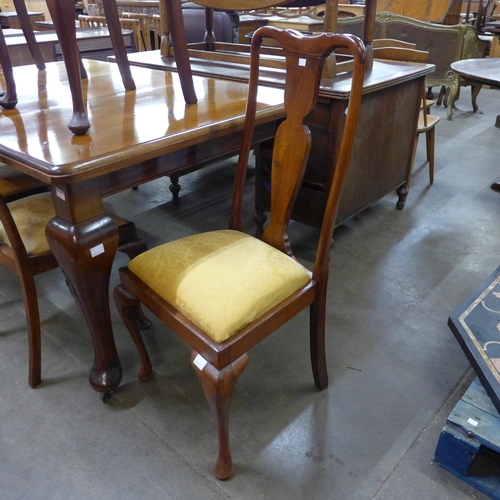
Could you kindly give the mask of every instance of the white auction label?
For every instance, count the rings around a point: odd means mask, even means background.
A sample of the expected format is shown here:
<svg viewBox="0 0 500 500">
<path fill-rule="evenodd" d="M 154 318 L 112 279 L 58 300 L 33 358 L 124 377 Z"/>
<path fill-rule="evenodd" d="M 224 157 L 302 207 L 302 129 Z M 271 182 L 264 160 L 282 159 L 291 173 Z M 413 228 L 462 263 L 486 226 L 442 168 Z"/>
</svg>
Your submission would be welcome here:
<svg viewBox="0 0 500 500">
<path fill-rule="evenodd" d="M 56 196 L 65 201 L 66 199 L 64 191 L 59 188 L 56 187 L 55 189 L 56 193 Z"/>
<path fill-rule="evenodd" d="M 477 426 L 479 422 L 471 418 L 469 418 L 468 421 L 468 423 L 475 427 L 476 426 Z"/>
<path fill-rule="evenodd" d="M 207 361 L 199 354 L 198 353 L 193 362 L 200 370 L 200 371 L 203 370 L 203 369 L 207 363 Z"/>
<path fill-rule="evenodd" d="M 94 247 L 90 250 L 92 258 L 93 258 L 105 252 L 104 247 L 102 243 Z"/>
</svg>

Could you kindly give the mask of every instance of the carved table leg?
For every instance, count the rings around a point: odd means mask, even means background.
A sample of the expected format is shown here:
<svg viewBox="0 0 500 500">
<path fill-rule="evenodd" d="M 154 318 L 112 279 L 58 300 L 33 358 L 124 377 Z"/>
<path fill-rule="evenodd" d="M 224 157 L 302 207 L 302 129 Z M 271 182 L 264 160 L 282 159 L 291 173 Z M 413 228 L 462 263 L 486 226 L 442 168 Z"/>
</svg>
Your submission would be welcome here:
<svg viewBox="0 0 500 500">
<path fill-rule="evenodd" d="M 55 28 L 61 47 L 68 78 L 73 104 L 73 115 L 68 126 L 71 131 L 75 134 L 85 134 L 90 127 L 85 107 L 81 82 L 80 63 L 81 65 L 80 56 L 76 39 L 76 31 L 74 15 L 74 4 L 66 0 L 47 0 L 47 5 L 54 24 Z"/>
<path fill-rule="evenodd" d="M 5 93 L 0 98 L 0 106 L 6 109 L 14 109 L 18 101 L 12 65 L 10 57 L 3 32 L 0 28 L 0 65 L 3 73 L 6 86 Z"/>
<path fill-rule="evenodd" d="M 177 174 L 174 174 L 170 175 L 170 182 L 169 189 L 172 195 L 172 203 L 174 207 L 180 206 L 179 205 L 179 193 L 181 189 L 181 187 L 179 183 L 179 175 Z"/>
<path fill-rule="evenodd" d="M 97 195 L 92 199 L 90 192 L 83 190 L 70 198 L 72 194 L 70 189 L 63 190 L 58 188 L 54 197 L 57 216 L 49 222 L 46 231 L 48 242 L 83 312 L 91 334 L 94 350 L 94 360 L 89 379 L 91 386 L 98 391 L 108 393 L 116 388 L 120 384 L 122 372 L 113 337 L 109 305 L 109 285 L 111 269 L 119 239 L 117 226 L 110 217 L 102 214 L 102 202 Z M 89 205 L 84 205 L 87 196 Z M 58 196 L 65 199 L 62 203 Z M 88 217 L 88 220 L 77 221 Z M 97 188 L 93 183 L 91 187 Z"/>
</svg>

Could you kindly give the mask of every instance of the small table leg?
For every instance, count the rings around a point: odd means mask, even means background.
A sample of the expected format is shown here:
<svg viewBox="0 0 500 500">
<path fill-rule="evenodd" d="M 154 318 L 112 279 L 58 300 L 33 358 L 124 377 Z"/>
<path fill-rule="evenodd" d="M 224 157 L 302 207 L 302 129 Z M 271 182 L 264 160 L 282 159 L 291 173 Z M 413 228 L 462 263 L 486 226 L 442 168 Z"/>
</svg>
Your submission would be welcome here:
<svg viewBox="0 0 500 500">
<path fill-rule="evenodd" d="M 94 349 L 94 360 L 89 378 L 90 385 L 97 391 L 107 393 L 117 388 L 121 380 L 122 372 L 113 336 L 109 304 L 109 286 L 111 270 L 119 239 L 117 226 L 111 218 L 102 213 L 102 202 L 98 196 L 92 197 L 88 190 L 77 194 L 76 199 L 70 199 L 72 189 L 60 190 L 65 201 L 54 196 L 57 216 L 49 222 L 46 231 L 47 239 L 51 249 L 58 261 L 83 312 L 90 331 Z M 89 194 L 87 207 L 85 207 L 85 194 Z M 80 222 L 76 219 L 83 218 L 92 217 Z M 98 185 L 93 184 L 99 194 Z M 70 223 L 66 219 L 74 219 Z"/>
</svg>

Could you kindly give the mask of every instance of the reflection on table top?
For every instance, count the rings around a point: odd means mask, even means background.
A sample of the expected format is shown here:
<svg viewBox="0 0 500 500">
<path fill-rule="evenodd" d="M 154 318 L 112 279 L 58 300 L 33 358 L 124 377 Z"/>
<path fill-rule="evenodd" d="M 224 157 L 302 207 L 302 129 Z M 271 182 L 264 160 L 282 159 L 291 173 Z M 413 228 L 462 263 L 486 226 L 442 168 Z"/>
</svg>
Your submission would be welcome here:
<svg viewBox="0 0 500 500">
<path fill-rule="evenodd" d="M 401 82 L 408 81 L 432 72 L 435 66 L 431 64 L 376 60 L 373 64 L 373 68 L 365 72 L 363 93 L 368 93 L 392 86 Z M 221 78 L 243 82 L 248 80 L 249 65 L 218 61 L 214 58 L 207 60 L 191 57 L 191 66 L 194 74 L 205 76 L 211 76 L 216 75 Z M 155 69 L 176 70 L 174 58 L 170 57 L 162 57 L 159 50 L 127 54 L 131 64 L 143 67 Z M 323 97 L 342 99 L 348 99 L 350 94 L 352 73 L 343 73 L 332 79 L 323 79 L 321 84 L 320 93 Z M 284 70 L 273 68 L 261 68 L 260 79 L 265 85 L 282 86 L 285 74 Z M 109 60 L 114 60 L 114 56 L 110 56 Z"/>
<path fill-rule="evenodd" d="M 199 103 L 192 105 L 185 104 L 177 73 L 133 67 L 132 71 L 137 87 L 136 91 L 125 92 L 116 64 L 97 61 L 84 61 L 90 78 L 83 82 L 91 128 L 87 135 L 75 136 L 66 128 L 72 114 L 71 96 L 63 63 L 48 63 L 46 71 L 37 72 L 35 65 L 15 68 L 15 77 L 18 88 L 19 102 L 16 109 L 0 111 L 0 159 L 50 184 L 65 184 L 83 181 L 195 144 L 232 133 L 242 128 L 246 104 L 247 84 L 197 76 L 193 79 Z M 283 93 L 280 89 L 260 87 L 257 123 L 279 118 L 283 115 Z"/>
</svg>

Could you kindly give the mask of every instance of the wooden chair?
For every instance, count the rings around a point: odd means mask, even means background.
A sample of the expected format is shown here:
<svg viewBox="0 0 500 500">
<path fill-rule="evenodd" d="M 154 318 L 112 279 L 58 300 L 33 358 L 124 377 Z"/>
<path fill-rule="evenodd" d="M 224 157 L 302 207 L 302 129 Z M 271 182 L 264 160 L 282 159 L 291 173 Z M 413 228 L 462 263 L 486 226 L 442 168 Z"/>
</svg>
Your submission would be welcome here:
<svg viewBox="0 0 500 500">
<path fill-rule="evenodd" d="M 138 19 L 132 18 L 120 18 L 119 22 L 122 29 L 127 29 L 133 31 L 134 44 L 136 51 L 140 52 L 145 50 L 145 46 L 143 40 L 143 36 L 141 32 L 141 23 Z M 95 16 L 79 15 L 78 20 L 81 28 L 96 28 L 107 27 L 107 21 L 105 16 Z"/>
<path fill-rule="evenodd" d="M 419 135 L 425 133 L 426 137 L 426 144 L 427 160 L 429 164 L 429 180 L 432 185 L 434 181 L 435 131 L 435 126 L 440 120 L 439 116 L 429 114 L 429 109 L 433 102 L 426 98 L 425 86 L 422 86 L 422 92 L 421 111 L 419 115 L 416 138 L 413 151 L 412 162 L 412 170 L 415 157 L 418 140 Z M 428 52 L 409 48 L 397 47 L 374 47 L 373 53 L 375 58 L 404 61 L 421 62 L 425 62 L 428 56 Z M 408 183 L 408 189 L 411 181 L 411 172 Z"/>
<path fill-rule="evenodd" d="M 106 18 L 103 16 L 95 16 L 83 15 L 79 15 L 78 18 L 80 28 L 101 28 L 107 26 Z"/>
<path fill-rule="evenodd" d="M 45 235 L 45 228 L 48 222 L 55 214 L 51 193 L 45 184 L 0 163 L 0 265 L 9 269 L 19 277 L 21 286 L 27 322 L 29 353 L 29 385 L 33 388 L 41 383 L 41 332 L 38 302 L 34 276 L 59 266 L 49 247 Z M 134 224 L 113 214 L 108 214 L 113 218 L 119 229 L 119 250 L 126 253 L 132 258 L 147 249 L 145 243 L 137 237 Z M 147 324 L 145 317 L 143 326 Z"/>
<path fill-rule="evenodd" d="M 153 34 L 152 50 L 160 49 L 161 43 L 162 29 L 162 25 L 161 16 L 157 14 L 153 14 L 151 17 L 151 22 Z"/>
<path fill-rule="evenodd" d="M 120 18 L 119 22 L 122 28 L 125 29 L 132 30 L 134 35 L 134 42 L 135 48 L 137 52 L 146 51 L 145 40 L 145 35 L 142 30 L 142 23 L 139 19 L 133 18 Z M 149 29 L 148 34 L 149 36 Z"/>
<path fill-rule="evenodd" d="M 151 35 L 151 28 L 152 20 L 148 14 L 123 12 L 120 15 L 122 20 L 129 19 L 135 19 L 139 21 L 139 29 L 140 39 L 137 45 L 137 50 L 140 51 L 148 50 L 152 50 Z"/>
<path fill-rule="evenodd" d="M 310 306 L 310 339 L 313 373 L 316 386 L 322 390 L 328 385 L 325 351 L 325 317 L 329 254 L 334 224 L 352 147 L 360 105 L 363 80 L 365 50 L 361 41 L 354 36 L 329 33 L 311 36 L 272 27 L 261 27 L 252 38 L 249 87 L 242 142 L 236 176 L 229 230 L 214 231 L 188 237 L 162 245 L 142 254 L 120 270 L 121 284 L 115 288 L 114 297 L 121 316 L 132 336 L 140 354 L 142 365 L 138 375 L 140 380 L 148 380 L 153 374 L 148 354 L 140 333 L 137 318 L 138 304 L 143 303 L 192 347 L 191 363 L 203 387 L 207 400 L 216 422 L 219 442 L 219 454 L 215 469 L 216 477 L 223 480 L 230 478 L 233 473 L 228 431 L 229 411 L 235 384 L 247 365 L 249 350 L 302 310 Z M 340 150 L 327 204 L 313 271 L 306 270 L 293 256 L 287 234 L 288 223 L 304 174 L 311 143 L 310 131 L 303 121 L 317 102 L 322 67 L 327 55 L 338 47 L 349 47 L 354 55 L 354 69 L 351 94 Z M 283 47 L 287 60 L 287 76 L 285 86 L 285 108 L 287 116 L 277 131 L 273 153 L 272 206 L 269 224 L 260 240 L 242 232 L 242 199 L 255 119 L 260 44 L 265 37 L 272 37 Z"/>
</svg>

